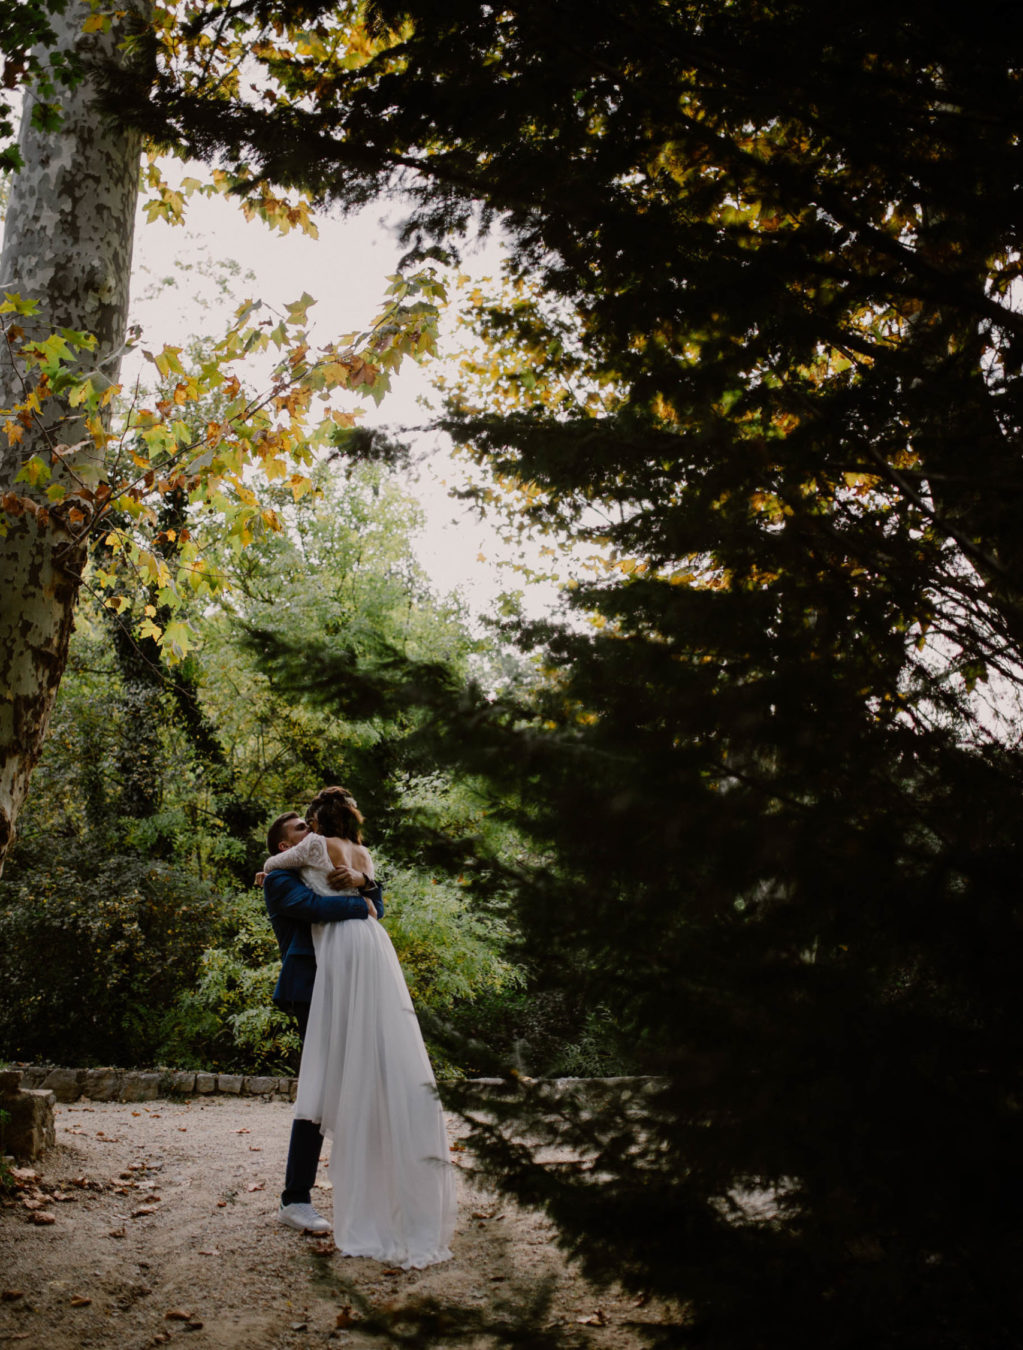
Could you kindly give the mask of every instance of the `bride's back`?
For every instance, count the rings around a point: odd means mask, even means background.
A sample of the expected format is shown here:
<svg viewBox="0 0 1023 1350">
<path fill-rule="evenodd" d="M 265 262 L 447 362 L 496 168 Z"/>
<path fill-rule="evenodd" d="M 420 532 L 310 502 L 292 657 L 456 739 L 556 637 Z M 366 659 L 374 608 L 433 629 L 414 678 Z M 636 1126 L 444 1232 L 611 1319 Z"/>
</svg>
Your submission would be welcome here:
<svg viewBox="0 0 1023 1350">
<path fill-rule="evenodd" d="M 362 845 L 351 840 L 334 836 L 325 836 L 325 840 L 332 863 L 336 866 L 346 866 L 363 872 L 367 875 L 372 875 L 372 862 L 368 850 Z"/>
</svg>

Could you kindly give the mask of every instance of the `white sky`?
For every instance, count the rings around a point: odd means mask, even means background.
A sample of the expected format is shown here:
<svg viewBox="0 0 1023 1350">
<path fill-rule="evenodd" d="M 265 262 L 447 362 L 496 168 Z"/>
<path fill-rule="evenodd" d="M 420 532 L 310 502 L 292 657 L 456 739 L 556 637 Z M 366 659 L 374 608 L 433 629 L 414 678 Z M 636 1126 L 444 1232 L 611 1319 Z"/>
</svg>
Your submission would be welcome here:
<svg viewBox="0 0 1023 1350">
<path fill-rule="evenodd" d="M 381 221 L 382 207 L 373 207 L 348 220 L 317 215 L 318 240 L 294 230 L 282 237 L 257 220 L 246 222 L 237 206 L 222 199 L 192 199 L 184 227 L 140 219 L 135 242 L 132 319 L 143 326 L 142 346 L 154 352 L 166 345 L 182 345 L 195 335 L 219 336 L 239 301 L 256 297 L 277 310 L 308 292 L 318 301 L 310 311 L 309 337 L 315 345 L 367 327 L 382 307 L 388 275 L 395 272 L 402 252 L 391 229 Z M 436 448 L 429 465 L 407 484 L 423 504 L 428 523 L 417 543 L 418 553 L 436 588 L 444 593 L 457 589 L 475 612 L 487 612 L 499 592 L 523 589 L 526 612 L 534 616 L 549 611 L 556 599 L 554 587 L 524 583 L 517 573 L 497 567 L 498 560 L 510 557 L 493 530 L 448 496 L 442 481 L 457 482 L 461 470 L 436 436 L 422 442 Z M 365 423 L 372 425 L 421 425 L 427 416 L 415 399 L 429 387 L 429 372 L 408 364 L 379 409 L 367 398 Z M 229 258 L 242 269 L 227 297 L 219 295 L 214 277 L 178 265 L 216 263 Z M 496 275 L 500 262 L 500 245 L 493 243 L 465 263 L 474 276 Z M 121 372 L 126 387 L 137 375 L 129 359 Z"/>
</svg>

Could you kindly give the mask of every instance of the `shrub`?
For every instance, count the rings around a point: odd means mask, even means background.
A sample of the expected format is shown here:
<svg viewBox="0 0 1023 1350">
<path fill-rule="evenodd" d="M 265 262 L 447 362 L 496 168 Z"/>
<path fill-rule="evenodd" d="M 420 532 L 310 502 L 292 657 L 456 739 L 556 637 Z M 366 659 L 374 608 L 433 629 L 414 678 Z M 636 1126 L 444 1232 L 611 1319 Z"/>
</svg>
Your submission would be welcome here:
<svg viewBox="0 0 1023 1350">
<path fill-rule="evenodd" d="M 164 1048 L 166 1057 L 181 1065 L 242 1071 L 287 1074 L 296 1073 L 301 1045 L 292 1019 L 272 1006 L 272 993 L 280 967 L 278 948 L 259 892 L 249 891 L 232 896 L 225 906 L 225 926 L 219 944 L 202 951 L 196 983 L 179 994 L 170 1022 Z"/>
<path fill-rule="evenodd" d="M 51 1059 L 74 1064 L 116 1063 L 128 1066 L 156 1061 L 164 1039 L 166 1018 L 181 990 L 193 982 L 201 953 L 217 934 L 222 918 L 210 888 L 174 868 L 135 856 L 83 857 L 75 863 L 22 866 L 0 885 L 0 1054 L 17 1059 Z"/>
</svg>

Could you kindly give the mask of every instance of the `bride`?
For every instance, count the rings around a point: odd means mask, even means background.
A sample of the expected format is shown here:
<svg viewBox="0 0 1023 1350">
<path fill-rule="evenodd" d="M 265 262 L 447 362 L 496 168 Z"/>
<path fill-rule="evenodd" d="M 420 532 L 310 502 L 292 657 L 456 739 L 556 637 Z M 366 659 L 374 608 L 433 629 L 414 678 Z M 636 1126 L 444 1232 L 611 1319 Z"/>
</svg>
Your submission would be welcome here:
<svg viewBox="0 0 1023 1350">
<path fill-rule="evenodd" d="M 389 1264 L 415 1269 L 451 1258 L 449 1243 L 455 1223 L 455 1193 L 444 1122 L 431 1067 L 408 991 L 390 938 L 372 913 L 367 922 L 312 925 L 317 970 L 299 1078 L 294 1117 L 316 1121 L 332 1143 L 329 1171 L 333 1192 L 335 1243 L 343 1255 L 370 1257 Z M 264 869 L 300 869 L 304 884 L 321 894 L 336 894 L 326 883 L 326 872 L 343 865 L 373 877 L 373 863 L 360 838 L 363 819 L 351 794 L 341 787 L 322 788 L 306 815 L 312 830 L 300 843 L 269 858 Z"/>
</svg>

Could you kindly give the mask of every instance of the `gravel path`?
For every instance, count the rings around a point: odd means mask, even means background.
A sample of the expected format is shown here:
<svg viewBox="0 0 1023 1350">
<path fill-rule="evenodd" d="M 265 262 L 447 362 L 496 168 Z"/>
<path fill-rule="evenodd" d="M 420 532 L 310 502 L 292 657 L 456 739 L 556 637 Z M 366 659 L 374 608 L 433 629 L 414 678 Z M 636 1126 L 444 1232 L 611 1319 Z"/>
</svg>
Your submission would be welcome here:
<svg viewBox="0 0 1023 1350">
<path fill-rule="evenodd" d="M 401 1272 L 366 1259 L 344 1259 L 326 1244 L 285 1229 L 274 1219 L 292 1115 L 289 1102 L 221 1097 L 140 1104 L 85 1102 L 56 1108 L 57 1147 L 33 1168 L 19 1168 L 19 1191 L 0 1205 L 0 1350 L 9 1343 L 40 1350 L 110 1347 L 127 1350 L 181 1342 L 191 1347 L 288 1348 L 340 1344 L 355 1350 L 386 1344 L 360 1328 L 366 1302 L 401 1323 L 400 1309 L 432 1297 L 455 1310 L 459 1319 L 498 1312 L 502 1298 L 554 1282 L 555 1290 L 545 1321 L 565 1333 L 567 1343 L 607 1350 L 640 1346 L 655 1314 L 629 1300 L 590 1288 L 556 1251 L 549 1224 L 461 1181 L 454 1261 L 422 1271 Z M 315 1197 L 316 1208 L 329 1217 L 332 1205 L 324 1165 Z M 436 1344 L 488 1346 L 489 1338 L 457 1338 L 450 1329 Z M 450 1131 L 457 1161 L 457 1130 Z"/>
</svg>

